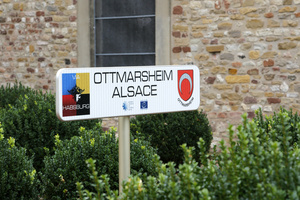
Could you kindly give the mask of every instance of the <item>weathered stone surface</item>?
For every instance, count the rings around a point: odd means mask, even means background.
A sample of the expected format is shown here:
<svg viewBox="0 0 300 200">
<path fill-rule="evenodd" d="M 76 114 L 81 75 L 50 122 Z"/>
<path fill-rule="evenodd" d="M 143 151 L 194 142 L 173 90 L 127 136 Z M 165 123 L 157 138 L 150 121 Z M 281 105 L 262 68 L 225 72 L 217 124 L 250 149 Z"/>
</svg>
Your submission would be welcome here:
<svg viewBox="0 0 300 200">
<path fill-rule="evenodd" d="M 247 71 L 247 74 L 252 75 L 258 75 L 259 74 L 259 70 L 257 69 L 251 69 Z"/>
<path fill-rule="evenodd" d="M 294 93 L 296 92 L 292 93 L 287 93 L 287 97 L 290 98 L 298 98 L 299 97 L 299 93 Z"/>
<path fill-rule="evenodd" d="M 266 40 L 268 42 L 274 42 L 279 40 L 279 38 L 277 37 L 269 36 L 271 37 L 267 37 Z"/>
<path fill-rule="evenodd" d="M 285 82 L 283 82 L 280 86 L 280 90 L 283 92 L 288 92 L 289 90 L 289 85 Z"/>
<path fill-rule="evenodd" d="M 242 67 L 242 63 L 240 62 L 233 62 L 232 65 L 232 67 L 238 68 Z"/>
<path fill-rule="evenodd" d="M 206 79 L 206 83 L 209 84 L 213 84 L 215 82 L 216 78 L 217 77 L 209 77 Z"/>
<path fill-rule="evenodd" d="M 183 13 L 183 9 L 182 6 L 178 6 L 180 5 L 176 6 L 173 8 L 173 14 L 177 15 L 181 15 Z"/>
<path fill-rule="evenodd" d="M 244 98 L 244 103 L 247 104 L 254 104 L 258 102 L 256 98 L 254 97 L 252 97 L 248 96 Z"/>
<path fill-rule="evenodd" d="M 281 0 L 270 0 L 270 4 L 273 5 L 277 5 L 278 6 L 283 5 L 283 1 Z"/>
<path fill-rule="evenodd" d="M 260 51 L 256 50 L 253 50 L 249 52 L 249 58 L 255 60 L 259 58 L 260 56 Z"/>
<path fill-rule="evenodd" d="M 267 18 L 273 18 L 274 16 L 275 15 L 271 12 L 267 13 L 266 13 L 263 15 Z"/>
<path fill-rule="evenodd" d="M 7 70 L 5 68 L 1 67 L 0 68 L 0 73 L 3 73 Z"/>
<path fill-rule="evenodd" d="M 237 73 L 237 69 L 230 68 L 229 70 L 228 68 L 228 73 L 232 75 L 236 75 Z"/>
<path fill-rule="evenodd" d="M 176 30 L 179 31 L 188 31 L 188 27 L 189 26 L 185 25 L 174 24 L 173 26 L 173 30 L 176 31 Z"/>
<path fill-rule="evenodd" d="M 209 59 L 209 55 L 205 54 L 197 54 L 195 57 L 196 60 L 201 61 L 205 61 Z"/>
<path fill-rule="evenodd" d="M 224 36 L 224 32 L 214 32 L 214 37 L 223 37 Z"/>
<path fill-rule="evenodd" d="M 293 1 L 294 0 L 283 0 L 283 5 L 292 5 Z"/>
<path fill-rule="evenodd" d="M 237 38 L 241 37 L 241 31 L 236 30 L 234 31 L 229 31 L 228 33 L 230 37 Z"/>
<path fill-rule="evenodd" d="M 221 67 L 218 66 L 214 67 L 211 69 L 211 73 L 216 74 L 226 74 L 227 72 L 226 68 L 225 67 Z"/>
<path fill-rule="evenodd" d="M 230 53 L 223 53 L 225 54 L 221 54 L 220 57 L 221 60 L 228 60 L 233 61 L 234 59 L 234 55 Z"/>
<path fill-rule="evenodd" d="M 251 48 L 252 46 L 252 44 L 250 43 L 245 43 L 241 45 L 240 48 L 242 50 L 247 50 Z"/>
<path fill-rule="evenodd" d="M 264 76 L 267 81 L 270 81 L 274 79 L 275 75 L 276 74 L 268 74 L 264 75 Z"/>
<path fill-rule="evenodd" d="M 203 93 L 201 94 L 204 98 L 205 97 L 209 99 L 216 99 L 216 94 L 210 93 Z"/>
<path fill-rule="evenodd" d="M 244 15 L 234 14 L 236 15 L 231 15 L 230 18 L 232 20 L 244 20 L 245 18 L 245 16 Z"/>
<path fill-rule="evenodd" d="M 197 32 L 207 30 L 207 26 L 205 25 L 193 25 L 192 28 L 192 32 Z M 187 25 L 187 29 L 186 32 L 188 30 L 188 26 Z"/>
<path fill-rule="evenodd" d="M 279 98 L 267 98 L 268 103 L 271 104 L 276 104 L 281 103 L 281 99 Z"/>
<path fill-rule="evenodd" d="M 236 93 L 229 93 L 226 92 L 221 94 L 222 99 L 232 101 L 241 101 L 243 99 L 242 96 Z"/>
<path fill-rule="evenodd" d="M 285 20 L 282 22 L 282 26 L 285 27 L 297 27 L 298 26 L 298 22 L 297 21 L 289 20 Z"/>
<path fill-rule="evenodd" d="M 267 52 L 263 54 L 260 58 L 262 59 L 273 58 L 278 55 L 278 53 L 273 51 L 269 52 Z"/>
<path fill-rule="evenodd" d="M 232 23 L 228 22 L 225 22 L 218 24 L 218 29 L 221 30 L 228 30 L 232 28 Z"/>
<path fill-rule="evenodd" d="M 285 50 L 292 49 L 297 47 L 297 43 L 293 42 L 282 42 L 284 43 L 279 43 L 278 45 L 278 49 L 281 50 Z"/>
<path fill-rule="evenodd" d="M 254 0 L 247 0 L 243 2 L 242 5 L 244 7 L 254 6 L 255 2 Z"/>
<path fill-rule="evenodd" d="M 204 36 L 202 32 L 192 32 L 191 35 L 195 38 L 200 38 Z"/>
<path fill-rule="evenodd" d="M 247 61 L 243 63 L 243 67 L 256 67 L 256 63 L 252 61 Z"/>
<path fill-rule="evenodd" d="M 2 23 L 6 22 L 6 18 L 4 17 L 0 17 L 0 23 Z"/>
<path fill-rule="evenodd" d="M 243 83 L 250 83 L 250 76 L 248 75 L 234 75 L 236 76 L 228 75 L 230 76 L 226 76 L 225 79 L 228 84 Z"/>
<path fill-rule="evenodd" d="M 269 60 L 264 60 L 263 63 L 264 67 L 271 67 L 275 65 L 273 64 L 275 64 L 273 59 L 267 59 Z"/>
<path fill-rule="evenodd" d="M 274 93 L 270 92 L 266 92 L 265 95 L 265 97 L 273 97 L 274 95 Z"/>
<path fill-rule="evenodd" d="M 295 12 L 297 9 L 297 7 L 292 7 L 286 6 L 288 7 L 284 7 L 278 10 L 279 13 L 290 12 Z"/>
<path fill-rule="evenodd" d="M 218 39 L 212 39 L 210 43 L 210 44 L 214 45 L 212 44 L 218 44 Z"/>
<path fill-rule="evenodd" d="M 190 9 L 194 10 L 198 10 L 202 8 L 203 6 L 202 7 L 202 2 L 198 1 L 192 1 L 192 3 L 191 1 L 189 5 Z"/>
<path fill-rule="evenodd" d="M 182 50 L 182 48 L 180 47 L 174 47 L 172 51 L 174 53 L 180 53 Z"/>
<path fill-rule="evenodd" d="M 224 50 L 224 45 L 216 45 L 212 46 L 206 46 L 206 51 L 211 53 L 216 52 L 220 52 Z"/>
<path fill-rule="evenodd" d="M 256 12 L 257 10 L 257 8 L 253 7 L 248 7 L 244 8 L 240 8 L 239 12 L 240 10 L 240 14 L 245 15 L 252 12 Z"/>
<path fill-rule="evenodd" d="M 264 26 L 264 22 L 262 20 L 256 19 L 251 19 L 250 21 L 249 19 L 246 23 L 246 27 L 252 29 L 262 28 Z"/>
<path fill-rule="evenodd" d="M 294 81 L 298 78 L 294 75 L 289 75 L 288 78 L 289 80 Z"/>
<path fill-rule="evenodd" d="M 272 20 L 268 20 L 268 24 L 267 27 L 269 28 L 280 27 L 280 22 L 278 21 Z"/>
<path fill-rule="evenodd" d="M 182 47 L 182 49 L 184 53 L 191 52 L 191 48 L 189 47 Z"/>
<path fill-rule="evenodd" d="M 217 84 L 216 83 L 213 87 L 216 89 L 221 90 L 229 90 L 233 89 L 233 86 L 231 85 Z"/>
<path fill-rule="evenodd" d="M 264 97 L 264 92 L 260 91 L 252 91 L 250 94 L 255 97 Z"/>
<path fill-rule="evenodd" d="M 240 113 L 248 113 L 248 117 L 252 118 L 256 109 L 261 107 L 265 113 L 270 114 L 278 109 L 281 105 L 287 108 L 292 107 L 300 111 L 300 62 L 300 33 L 299 26 L 300 12 L 299 8 L 300 0 L 223 0 L 211 0 L 207 1 L 199 0 L 172 0 L 171 5 L 171 48 L 171 63 L 185 66 L 191 64 L 199 66 L 201 77 L 201 104 L 199 108 L 205 110 L 210 117 L 210 121 L 213 125 L 215 131 L 219 131 L 213 136 L 218 140 L 220 136 L 225 137 L 227 124 L 233 120 L 236 124 L 240 123 Z M 80 55 L 77 33 L 80 29 L 77 19 L 81 17 L 77 10 L 77 0 L 37 0 L 33 1 L 9 0 L 0 0 L 0 47 L 0 77 L 2 85 L 17 79 L 23 83 L 36 89 L 54 90 L 55 74 L 58 69 L 67 67 L 74 68 L 79 64 L 77 55 Z M 240 76 L 249 76 L 243 79 Z"/>
</svg>

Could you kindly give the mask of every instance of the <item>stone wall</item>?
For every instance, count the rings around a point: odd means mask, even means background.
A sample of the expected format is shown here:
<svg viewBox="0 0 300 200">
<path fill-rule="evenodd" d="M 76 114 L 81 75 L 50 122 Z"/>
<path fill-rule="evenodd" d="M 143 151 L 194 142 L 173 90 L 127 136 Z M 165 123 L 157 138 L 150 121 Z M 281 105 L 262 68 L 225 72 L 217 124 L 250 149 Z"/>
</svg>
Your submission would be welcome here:
<svg viewBox="0 0 300 200">
<path fill-rule="evenodd" d="M 294 0 L 177 0 L 173 0 L 172 5 L 172 64 L 194 64 L 200 67 L 201 75 L 201 109 L 205 110 L 215 133 L 214 137 L 216 141 L 222 138 L 226 140 L 227 136 L 226 128 L 231 124 L 235 125 L 240 123 L 242 113 L 247 113 L 248 118 L 254 118 L 256 108 L 262 108 L 265 114 L 271 114 L 282 106 L 288 109 L 293 107 L 294 111 L 300 111 L 300 102 L 299 98 L 300 88 L 300 72 L 299 63 L 300 53 L 299 49 L 300 33 L 299 23 L 300 17 L 300 0 Z"/>
<path fill-rule="evenodd" d="M 296 111 L 300 110 L 299 96 L 300 88 L 299 48 L 300 34 L 299 24 L 300 16 L 300 0 L 171 0 L 171 25 L 172 45 L 170 49 L 172 55 L 171 64 L 194 64 L 200 67 L 201 75 L 201 109 L 205 110 L 213 128 L 215 141 L 228 138 L 226 129 L 229 123 L 235 125 L 240 122 L 241 114 L 246 113 L 250 119 L 255 115 L 254 111 L 260 107 L 267 114 L 277 111 L 279 107 L 292 108 Z M 17 80 L 33 88 L 55 91 L 55 75 L 57 70 L 61 68 L 78 66 L 77 59 L 78 52 L 77 31 L 77 0 L 0 0 L 0 84 L 13 83 Z M 111 121 L 115 123 L 116 118 L 105 120 L 109 126 Z"/>
<path fill-rule="evenodd" d="M 27 86 L 38 89 L 50 90 L 54 90 L 55 86 L 55 76 L 57 69 L 65 67 L 77 67 L 77 31 L 76 0 L 0 0 L 0 80 L 0 84 L 13 83 L 17 80 Z"/>
</svg>

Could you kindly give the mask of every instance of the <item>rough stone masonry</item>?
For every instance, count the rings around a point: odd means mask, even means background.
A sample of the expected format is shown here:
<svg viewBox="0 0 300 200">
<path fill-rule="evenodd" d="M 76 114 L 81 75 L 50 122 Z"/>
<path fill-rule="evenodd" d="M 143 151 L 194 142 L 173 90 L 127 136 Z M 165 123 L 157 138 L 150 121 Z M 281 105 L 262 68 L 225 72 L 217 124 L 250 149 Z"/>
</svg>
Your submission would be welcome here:
<svg viewBox="0 0 300 200">
<path fill-rule="evenodd" d="M 76 0 L 0 0 L 0 76 L 1 84 L 3 85 L 9 82 L 13 83 L 17 80 L 27 86 L 37 89 L 50 90 L 54 90 L 55 86 L 55 74 L 58 69 L 66 67 L 77 67 L 77 45 Z"/>
<path fill-rule="evenodd" d="M 299 75 L 300 53 L 299 49 L 300 33 L 299 25 L 300 15 L 300 0 L 180 0 L 173 0 L 172 5 L 172 64 L 194 64 L 199 66 L 201 75 L 201 108 L 206 112 L 213 128 L 215 142 L 221 139 L 228 139 L 227 129 L 229 123 L 235 125 L 240 123 L 242 114 L 247 112 L 248 118 L 253 118 L 257 109 L 261 107 L 265 114 L 271 114 L 282 106 L 287 109 L 291 108 L 295 111 L 300 111 L 300 103 L 299 96 L 300 88 Z"/>
<path fill-rule="evenodd" d="M 282 106 L 287 109 L 291 108 L 295 111 L 300 111 L 300 81 L 299 77 L 300 53 L 299 49 L 300 33 L 299 25 L 300 15 L 300 0 L 171 0 L 171 33 L 172 45 L 170 49 L 172 56 L 172 64 L 194 64 L 199 66 L 201 75 L 201 105 L 199 109 L 203 109 L 207 114 L 213 129 L 215 142 L 228 137 L 226 129 L 229 123 L 235 125 L 240 123 L 242 113 L 247 113 L 249 118 L 253 118 L 255 109 L 261 108 L 267 114 L 271 114 Z M 54 90 L 54 83 L 56 71 L 61 68 L 70 67 L 77 67 L 77 0 L 0 0 L 0 76 L 1 84 L 18 81 L 33 88 L 47 90 Z"/>
</svg>

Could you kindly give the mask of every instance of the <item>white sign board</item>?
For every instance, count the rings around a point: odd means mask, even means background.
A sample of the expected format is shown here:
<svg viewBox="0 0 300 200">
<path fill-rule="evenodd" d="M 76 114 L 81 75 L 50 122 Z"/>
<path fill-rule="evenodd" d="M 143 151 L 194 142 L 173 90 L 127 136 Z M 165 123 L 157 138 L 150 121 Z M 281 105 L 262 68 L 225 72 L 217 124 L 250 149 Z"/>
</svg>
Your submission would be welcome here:
<svg viewBox="0 0 300 200">
<path fill-rule="evenodd" d="M 131 67 L 71 68 L 62 69 L 57 72 L 56 79 L 56 112 L 59 119 L 64 121 L 92 119 L 111 117 L 161 113 L 194 110 L 200 106 L 200 73 L 197 66 L 191 65 L 173 66 L 151 66 Z"/>
</svg>

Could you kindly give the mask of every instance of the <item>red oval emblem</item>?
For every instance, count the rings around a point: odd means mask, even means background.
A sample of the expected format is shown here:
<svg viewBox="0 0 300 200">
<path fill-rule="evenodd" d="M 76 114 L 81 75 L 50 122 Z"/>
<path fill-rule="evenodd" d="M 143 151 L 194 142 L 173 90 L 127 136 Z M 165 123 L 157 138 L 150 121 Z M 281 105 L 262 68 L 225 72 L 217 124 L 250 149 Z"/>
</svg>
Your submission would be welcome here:
<svg viewBox="0 0 300 200">
<path fill-rule="evenodd" d="M 192 95 L 193 91 L 193 70 L 178 70 L 178 91 L 181 98 L 185 101 L 189 100 Z"/>
</svg>

